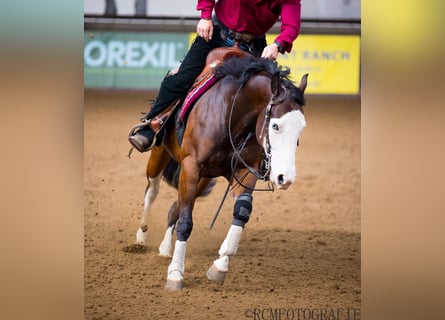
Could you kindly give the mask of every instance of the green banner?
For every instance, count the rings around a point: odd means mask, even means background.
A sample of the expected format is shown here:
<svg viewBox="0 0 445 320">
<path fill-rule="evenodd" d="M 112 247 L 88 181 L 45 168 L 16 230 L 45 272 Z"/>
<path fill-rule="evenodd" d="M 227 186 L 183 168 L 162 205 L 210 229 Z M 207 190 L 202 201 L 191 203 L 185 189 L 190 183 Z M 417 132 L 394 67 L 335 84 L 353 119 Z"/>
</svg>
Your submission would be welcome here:
<svg viewBox="0 0 445 320">
<path fill-rule="evenodd" d="M 168 71 L 179 65 L 196 35 L 195 33 L 131 32 L 84 32 L 84 86 L 98 88 L 159 89 L 161 81 Z M 315 94 L 358 94 L 360 90 L 360 37 L 352 35 L 300 35 L 294 44 L 291 54 L 279 55 L 278 64 L 291 68 L 291 74 L 294 81 L 298 84 L 303 73 L 309 73 L 309 78 L 307 92 Z M 267 39 L 270 44 L 276 35 L 268 35 Z"/>
<path fill-rule="evenodd" d="M 120 88 L 143 89 L 158 89 L 163 78 L 167 72 L 178 65 L 188 50 L 188 33 L 120 32 L 101 32 L 85 32 L 84 37 L 84 86 L 98 88 Z"/>
</svg>

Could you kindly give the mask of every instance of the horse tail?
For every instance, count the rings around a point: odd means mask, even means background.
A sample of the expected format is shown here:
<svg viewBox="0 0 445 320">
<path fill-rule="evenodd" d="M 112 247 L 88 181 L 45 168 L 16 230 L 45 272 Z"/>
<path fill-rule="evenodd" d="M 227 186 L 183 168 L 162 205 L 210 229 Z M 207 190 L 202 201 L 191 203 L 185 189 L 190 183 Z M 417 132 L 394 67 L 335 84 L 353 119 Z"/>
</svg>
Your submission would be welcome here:
<svg viewBox="0 0 445 320">
<path fill-rule="evenodd" d="M 179 176 L 181 168 L 181 167 L 178 162 L 177 162 L 171 158 L 168 163 L 164 171 L 163 172 L 163 177 L 167 184 L 174 188 L 178 189 L 179 181 Z M 200 197 L 204 197 L 210 194 L 216 184 L 216 180 L 212 179 L 205 189 L 201 192 Z"/>
<path fill-rule="evenodd" d="M 209 195 L 213 189 L 213 188 L 216 184 L 216 179 L 212 179 L 203 191 L 199 196 L 200 197 L 204 197 Z"/>
<path fill-rule="evenodd" d="M 174 188 L 178 189 L 179 179 L 180 170 L 181 168 L 178 162 L 171 158 L 168 163 L 164 171 L 163 172 L 163 177 L 167 184 Z"/>
</svg>

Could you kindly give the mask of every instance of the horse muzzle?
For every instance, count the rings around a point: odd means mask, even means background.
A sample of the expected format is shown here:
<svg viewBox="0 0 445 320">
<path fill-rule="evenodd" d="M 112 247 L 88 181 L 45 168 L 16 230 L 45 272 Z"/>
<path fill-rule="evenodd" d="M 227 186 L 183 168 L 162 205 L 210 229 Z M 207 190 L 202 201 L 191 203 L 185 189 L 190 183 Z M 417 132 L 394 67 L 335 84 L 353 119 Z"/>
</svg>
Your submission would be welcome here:
<svg viewBox="0 0 445 320">
<path fill-rule="evenodd" d="M 277 189 L 282 190 L 287 190 L 289 186 L 293 183 L 295 179 L 295 175 L 291 175 L 279 174 L 277 176 L 271 177 L 272 182 L 276 185 Z"/>
</svg>

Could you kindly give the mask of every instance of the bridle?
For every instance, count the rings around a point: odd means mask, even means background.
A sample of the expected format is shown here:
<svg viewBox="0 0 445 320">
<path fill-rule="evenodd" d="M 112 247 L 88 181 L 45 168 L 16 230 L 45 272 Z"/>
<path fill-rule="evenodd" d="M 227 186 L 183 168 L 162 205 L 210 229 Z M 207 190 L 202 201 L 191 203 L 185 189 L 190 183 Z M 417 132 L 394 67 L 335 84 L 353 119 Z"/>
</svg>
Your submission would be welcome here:
<svg viewBox="0 0 445 320">
<path fill-rule="evenodd" d="M 256 191 L 274 191 L 273 184 L 269 184 L 268 189 L 259 189 L 251 188 L 243 184 L 242 181 L 248 173 L 240 179 L 233 175 L 238 162 L 241 162 L 248 171 L 254 175 L 257 179 L 269 182 L 271 157 L 271 148 L 268 128 L 270 123 L 272 107 L 282 103 L 287 98 L 288 94 L 287 89 L 281 85 L 281 94 L 272 96 L 269 101 L 265 109 L 263 124 L 259 135 L 259 139 L 262 140 L 264 135 L 263 148 L 263 154 L 262 163 L 260 166 L 261 170 L 257 170 L 248 165 L 241 156 L 241 153 L 244 149 L 248 141 L 254 134 L 250 132 L 238 148 L 235 146 L 232 135 L 231 124 L 236 99 L 244 85 L 241 85 L 237 91 L 232 102 L 229 118 L 228 131 L 229 139 L 234 152 L 232 156 L 232 178 L 236 180 L 239 185 L 249 190 Z"/>
<path fill-rule="evenodd" d="M 259 139 L 262 140 L 264 135 L 265 141 L 264 139 L 263 145 L 264 153 L 261 166 L 265 171 L 261 178 L 258 179 L 265 180 L 269 180 L 270 171 L 271 153 L 271 148 L 268 128 L 269 128 L 271 112 L 273 106 L 280 104 L 287 98 L 288 94 L 287 88 L 281 85 L 282 92 L 279 96 L 273 95 L 265 109 L 265 114 L 263 124 L 259 135 Z"/>
<path fill-rule="evenodd" d="M 263 155 L 262 162 L 260 166 L 263 169 L 257 170 L 248 165 L 241 156 L 241 154 L 247 143 L 254 134 L 251 131 L 237 149 L 235 145 L 232 134 L 231 125 L 235 102 L 244 84 L 241 84 L 236 93 L 232 102 L 228 123 L 228 134 L 231 145 L 234 152 L 231 161 L 231 166 L 232 174 L 227 187 L 225 193 L 210 225 L 211 230 L 220 211 L 229 191 L 234 189 L 236 185 L 231 186 L 234 179 L 239 185 L 250 191 L 274 191 L 273 183 L 271 183 L 269 179 L 270 175 L 271 149 L 268 126 L 269 127 L 272 109 L 273 106 L 280 104 L 287 98 L 288 94 L 287 88 L 281 85 L 281 94 L 272 96 L 265 109 L 264 121 L 259 136 L 260 141 L 264 135 L 263 148 Z M 268 182 L 268 187 L 263 189 L 252 188 L 243 184 L 243 181 L 250 172 L 258 179 Z M 237 178 L 234 173 L 239 162 L 241 162 L 248 171 L 241 178 Z"/>
</svg>

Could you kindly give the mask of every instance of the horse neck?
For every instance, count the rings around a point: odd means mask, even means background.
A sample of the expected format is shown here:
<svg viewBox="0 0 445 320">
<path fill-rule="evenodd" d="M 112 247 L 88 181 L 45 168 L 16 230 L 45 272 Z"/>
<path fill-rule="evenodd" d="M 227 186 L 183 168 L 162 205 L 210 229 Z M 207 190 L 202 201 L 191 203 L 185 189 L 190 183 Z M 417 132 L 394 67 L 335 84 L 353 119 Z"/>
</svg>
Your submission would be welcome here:
<svg viewBox="0 0 445 320">
<path fill-rule="evenodd" d="M 241 157 L 248 162 L 251 167 L 259 169 L 262 153 L 264 148 L 260 139 L 258 139 L 257 129 L 259 117 L 264 117 L 264 111 L 271 98 L 270 79 L 263 76 L 254 76 L 240 89 L 240 83 L 235 81 L 225 88 L 231 88 L 223 94 L 226 98 L 224 104 L 227 109 L 226 118 L 230 134 L 229 135 L 230 140 L 235 149 L 229 151 L 229 155 L 234 151 L 243 149 Z M 232 99 L 227 99 L 228 97 L 232 97 Z"/>
<path fill-rule="evenodd" d="M 273 95 L 271 91 L 271 80 L 269 75 L 260 73 L 260 74 L 254 76 L 248 81 L 243 90 L 243 94 L 247 96 L 249 100 L 249 112 L 250 116 L 249 121 L 251 121 L 252 131 L 254 131 L 258 144 L 262 145 L 262 139 L 260 136 L 262 128 L 264 124 L 265 119 L 266 109 L 269 104 L 271 100 Z M 241 106 L 240 109 L 244 109 Z"/>
<path fill-rule="evenodd" d="M 234 96 L 236 106 L 235 110 L 237 119 L 238 117 L 242 120 L 256 121 L 256 119 L 262 112 L 264 115 L 264 111 L 272 96 L 270 85 L 270 79 L 267 75 L 259 74 L 251 77 L 243 87 L 237 96 Z M 235 86 L 239 90 L 239 84 Z"/>
</svg>

